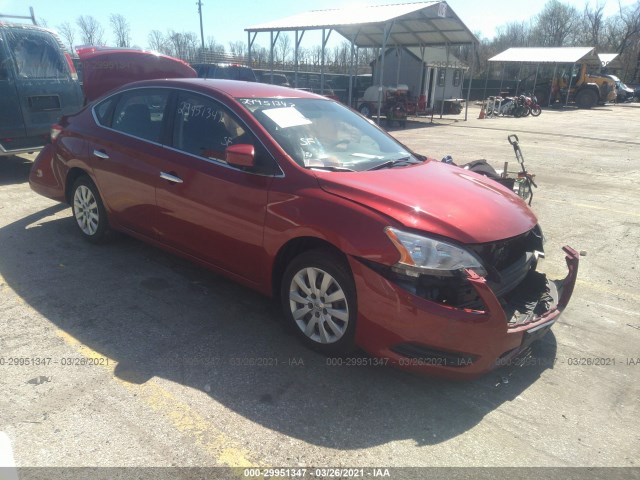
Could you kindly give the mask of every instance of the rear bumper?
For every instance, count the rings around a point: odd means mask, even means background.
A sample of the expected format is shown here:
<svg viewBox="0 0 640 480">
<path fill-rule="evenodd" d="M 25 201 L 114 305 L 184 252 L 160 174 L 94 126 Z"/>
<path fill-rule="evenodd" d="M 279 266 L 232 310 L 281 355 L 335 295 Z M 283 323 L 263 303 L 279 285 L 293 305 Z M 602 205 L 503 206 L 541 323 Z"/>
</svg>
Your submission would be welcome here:
<svg viewBox="0 0 640 480">
<path fill-rule="evenodd" d="M 64 182 L 60 173 L 55 167 L 55 147 L 51 144 L 47 144 L 39 153 L 32 166 L 29 177 L 29 183 L 32 190 L 39 194 L 60 202 L 66 202 L 65 193 Z"/>
<path fill-rule="evenodd" d="M 528 322 L 510 326 L 501 303 L 482 277 L 468 270 L 468 279 L 484 303 L 484 311 L 460 309 L 423 299 L 398 286 L 355 259 L 350 259 L 358 294 L 358 320 L 356 339 L 361 347 L 375 356 L 387 358 L 391 363 L 410 370 L 453 378 L 471 378 L 488 372 L 521 353 L 533 342 L 548 332 L 570 300 L 576 281 L 579 259 L 578 253 L 569 247 L 564 247 L 568 269 L 568 274 L 564 280 L 556 282 L 558 293 L 557 303 L 541 314 L 531 318 Z"/>
</svg>

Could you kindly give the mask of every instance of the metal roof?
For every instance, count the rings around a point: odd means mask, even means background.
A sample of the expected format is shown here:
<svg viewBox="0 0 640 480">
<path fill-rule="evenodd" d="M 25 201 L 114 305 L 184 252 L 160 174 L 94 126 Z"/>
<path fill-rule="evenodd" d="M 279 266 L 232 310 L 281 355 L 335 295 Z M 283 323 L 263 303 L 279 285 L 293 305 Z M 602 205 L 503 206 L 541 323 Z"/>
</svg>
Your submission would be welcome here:
<svg viewBox="0 0 640 480">
<path fill-rule="evenodd" d="M 376 6 L 362 6 L 337 9 L 311 11 L 256 25 L 246 28 L 247 32 L 293 31 L 306 30 L 333 29 L 359 47 L 379 47 L 383 45 L 385 26 L 391 25 L 390 35 L 386 43 L 389 46 L 414 46 L 479 43 L 477 39 L 444 0 L 436 3 L 435 1 Z"/>
<path fill-rule="evenodd" d="M 420 61 L 423 57 L 425 65 L 432 67 L 463 68 L 468 68 L 468 65 L 455 56 L 451 51 L 448 57 L 446 48 L 442 47 L 424 47 L 424 58 L 422 54 L 421 48 L 415 47 L 408 47 L 407 50 Z"/>
<path fill-rule="evenodd" d="M 492 62 L 511 62 L 534 63 L 575 63 L 584 62 L 596 64 L 600 64 L 600 61 L 593 47 L 552 47 L 548 48 L 511 48 L 489 59 Z"/>
<path fill-rule="evenodd" d="M 599 53 L 598 56 L 601 63 L 602 67 L 621 68 L 622 64 L 619 58 L 617 58 L 619 54 L 617 53 Z"/>
</svg>

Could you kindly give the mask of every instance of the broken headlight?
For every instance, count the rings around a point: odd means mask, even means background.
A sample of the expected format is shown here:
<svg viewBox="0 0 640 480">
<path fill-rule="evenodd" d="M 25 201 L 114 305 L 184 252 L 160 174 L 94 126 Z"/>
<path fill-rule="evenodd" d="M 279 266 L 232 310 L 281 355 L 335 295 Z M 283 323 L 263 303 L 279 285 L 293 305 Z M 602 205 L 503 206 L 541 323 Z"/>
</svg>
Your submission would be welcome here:
<svg viewBox="0 0 640 480">
<path fill-rule="evenodd" d="M 391 227 L 386 227 L 385 232 L 400 254 L 400 261 L 391 268 L 398 273 L 414 277 L 418 277 L 422 274 L 441 276 L 452 276 L 457 272 L 464 269 L 472 270 L 481 276 L 486 276 L 487 272 L 477 257 L 465 249 L 450 243 L 415 234 L 402 231 Z"/>
</svg>

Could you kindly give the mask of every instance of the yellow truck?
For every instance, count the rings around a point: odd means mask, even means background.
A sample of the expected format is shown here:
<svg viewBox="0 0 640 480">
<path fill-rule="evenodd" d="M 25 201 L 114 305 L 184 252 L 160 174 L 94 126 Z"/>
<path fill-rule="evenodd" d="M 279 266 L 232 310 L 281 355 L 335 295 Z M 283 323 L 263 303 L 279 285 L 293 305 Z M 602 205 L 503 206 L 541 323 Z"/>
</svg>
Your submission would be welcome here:
<svg viewBox="0 0 640 480">
<path fill-rule="evenodd" d="M 574 103 L 580 108 L 591 108 L 599 103 L 612 102 L 616 101 L 616 86 L 614 81 L 606 76 L 588 72 L 589 63 L 581 63 L 560 71 L 560 74 L 554 77 L 549 89 L 549 82 L 538 84 L 535 92 L 540 104 L 544 106 L 548 104 L 551 97 L 551 104 L 557 101 L 563 103 L 567 100 Z"/>
</svg>

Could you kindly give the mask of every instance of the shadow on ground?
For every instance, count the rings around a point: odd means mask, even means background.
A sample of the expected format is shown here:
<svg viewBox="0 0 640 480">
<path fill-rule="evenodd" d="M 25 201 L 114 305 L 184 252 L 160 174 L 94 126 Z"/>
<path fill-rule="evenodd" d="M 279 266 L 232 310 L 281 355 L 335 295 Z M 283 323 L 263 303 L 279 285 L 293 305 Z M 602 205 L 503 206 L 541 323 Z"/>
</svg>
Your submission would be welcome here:
<svg viewBox="0 0 640 480">
<path fill-rule="evenodd" d="M 11 185 L 25 183 L 28 181 L 29 172 L 33 162 L 18 156 L 7 156 L 5 157 L 0 157 L 0 186 Z"/>
<path fill-rule="evenodd" d="M 0 244 L 13 254 L 0 256 L 0 274 L 7 285 L 50 322 L 98 352 L 118 362 L 114 375 L 137 384 L 158 376 L 207 393 L 211 398 L 250 420 L 278 432 L 313 444 L 339 449 L 359 449 L 408 438 L 419 445 L 436 444 L 465 433 L 501 404 L 512 401 L 540 377 L 556 353 L 555 337 L 549 335 L 535 346 L 527 366 L 509 366 L 473 382 L 457 383 L 415 376 L 389 367 L 331 366 L 326 358 L 304 348 L 281 323 L 279 310 L 270 300 L 178 258 L 124 236 L 105 246 L 92 246 L 81 239 L 71 218 L 61 213 L 63 206 L 54 206 L 0 228 Z"/>
</svg>

